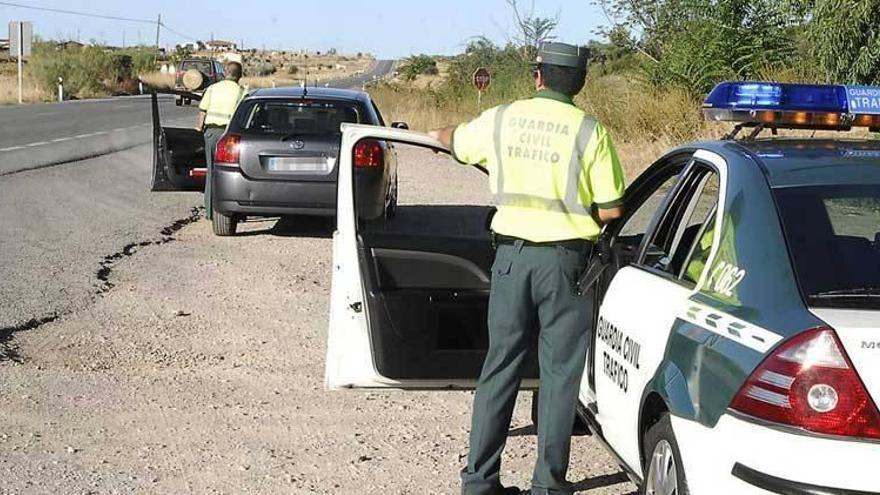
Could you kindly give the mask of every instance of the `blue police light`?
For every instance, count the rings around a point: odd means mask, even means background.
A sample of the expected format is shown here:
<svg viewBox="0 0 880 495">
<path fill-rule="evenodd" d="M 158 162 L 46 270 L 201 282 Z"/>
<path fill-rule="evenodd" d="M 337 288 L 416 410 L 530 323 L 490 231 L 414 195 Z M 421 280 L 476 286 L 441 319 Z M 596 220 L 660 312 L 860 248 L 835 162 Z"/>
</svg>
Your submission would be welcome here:
<svg viewBox="0 0 880 495">
<path fill-rule="evenodd" d="M 853 127 L 867 127 L 880 131 L 880 88 L 867 86 L 819 85 L 755 82 L 723 82 L 714 88 L 704 102 L 703 111 L 706 118 L 713 121 L 736 122 L 747 125 L 764 125 L 769 127 L 815 129 L 848 130 Z"/>
</svg>

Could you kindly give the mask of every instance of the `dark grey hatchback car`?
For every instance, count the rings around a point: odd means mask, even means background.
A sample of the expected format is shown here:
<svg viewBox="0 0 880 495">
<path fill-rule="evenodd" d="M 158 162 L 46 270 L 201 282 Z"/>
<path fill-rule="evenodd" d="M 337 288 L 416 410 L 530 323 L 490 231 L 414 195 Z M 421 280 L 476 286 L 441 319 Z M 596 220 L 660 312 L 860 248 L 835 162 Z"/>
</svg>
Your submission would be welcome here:
<svg viewBox="0 0 880 495">
<path fill-rule="evenodd" d="M 234 235 L 239 221 L 248 216 L 281 216 L 292 215 L 333 216 L 336 212 L 336 190 L 342 122 L 385 126 L 380 111 L 365 92 L 341 89 L 289 87 L 257 90 L 249 94 L 239 105 L 226 132 L 216 146 L 213 175 L 213 228 L 216 235 Z M 153 190 L 195 190 L 204 187 L 204 146 L 200 133 L 192 129 L 160 126 L 158 112 L 154 107 L 154 157 Z M 359 209 L 364 219 L 370 220 L 393 214 L 397 196 L 397 159 L 393 144 L 381 141 L 365 140 L 356 147 L 353 159 L 356 175 Z M 406 124 L 394 123 L 397 128 Z"/>
</svg>

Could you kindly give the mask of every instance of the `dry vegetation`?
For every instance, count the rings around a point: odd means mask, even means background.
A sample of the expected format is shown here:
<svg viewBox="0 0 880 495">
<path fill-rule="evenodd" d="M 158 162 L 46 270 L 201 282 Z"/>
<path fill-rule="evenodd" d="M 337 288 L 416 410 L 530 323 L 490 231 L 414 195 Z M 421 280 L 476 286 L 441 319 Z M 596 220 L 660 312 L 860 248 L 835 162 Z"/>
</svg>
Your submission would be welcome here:
<svg viewBox="0 0 880 495">
<path fill-rule="evenodd" d="M 17 76 L 14 75 L 10 76 L 4 74 L 0 76 L 0 105 L 17 104 L 18 100 L 18 93 Z M 29 103 L 44 102 L 56 96 L 57 95 L 50 95 L 41 88 L 34 79 L 30 77 L 26 77 L 23 82 L 23 92 L 22 94 L 24 102 Z"/>
</svg>

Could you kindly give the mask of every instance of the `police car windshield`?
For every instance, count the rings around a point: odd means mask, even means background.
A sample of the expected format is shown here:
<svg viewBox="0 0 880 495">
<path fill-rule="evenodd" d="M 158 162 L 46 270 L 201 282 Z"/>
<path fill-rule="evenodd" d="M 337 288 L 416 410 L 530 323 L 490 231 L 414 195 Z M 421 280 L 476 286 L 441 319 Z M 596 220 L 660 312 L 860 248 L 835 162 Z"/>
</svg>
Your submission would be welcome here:
<svg viewBox="0 0 880 495">
<path fill-rule="evenodd" d="M 784 227 L 800 285 L 811 306 L 880 309 L 880 185 L 849 185 L 827 186 L 805 186 L 777 189 L 776 194 Z"/>
<path fill-rule="evenodd" d="M 287 135 L 318 134 L 340 134 L 340 124 L 345 123 L 360 123 L 360 113 L 354 102 L 309 99 L 303 100 L 259 100 L 248 103 L 237 115 L 237 126 L 239 130 L 254 132 Z"/>
</svg>

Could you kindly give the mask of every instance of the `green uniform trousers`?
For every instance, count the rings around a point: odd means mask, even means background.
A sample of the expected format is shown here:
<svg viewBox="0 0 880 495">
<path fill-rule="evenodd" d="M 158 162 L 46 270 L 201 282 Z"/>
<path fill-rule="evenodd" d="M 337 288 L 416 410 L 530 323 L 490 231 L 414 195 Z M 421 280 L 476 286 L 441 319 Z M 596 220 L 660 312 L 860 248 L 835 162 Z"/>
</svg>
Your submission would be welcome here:
<svg viewBox="0 0 880 495">
<path fill-rule="evenodd" d="M 517 241 L 513 244 L 500 244 L 493 266 L 489 307 L 489 350 L 483 366 L 474 401 L 468 465 L 462 471 L 462 493 L 466 495 L 496 494 L 501 488 L 499 478 L 502 452 L 505 445 L 524 366 L 534 354 L 536 341 L 541 378 L 537 430 L 538 444 L 537 461 L 532 480 L 532 494 L 572 493 L 566 480 L 577 397 L 589 344 L 588 335 L 593 314 L 591 297 L 577 295 L 575 284 L 590 256 L 588 244 L 581 250 L 558 246 L 536 246 Z"/>
<path fill-rule="evenodd" d="M 206 213 L 206 217 L 208 220 L 212 219 L 213 209 L 212 175 L 213 167 L 213 156 L 216 145 L 219 140 L 225 132 L 225 128 L 212 126 L 206 128 L 204 132 L 205 148 L 207 174 L 205 180 L 204 201 Z"/>
</svg>

